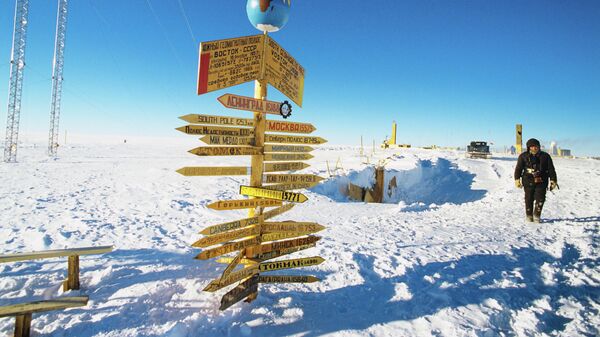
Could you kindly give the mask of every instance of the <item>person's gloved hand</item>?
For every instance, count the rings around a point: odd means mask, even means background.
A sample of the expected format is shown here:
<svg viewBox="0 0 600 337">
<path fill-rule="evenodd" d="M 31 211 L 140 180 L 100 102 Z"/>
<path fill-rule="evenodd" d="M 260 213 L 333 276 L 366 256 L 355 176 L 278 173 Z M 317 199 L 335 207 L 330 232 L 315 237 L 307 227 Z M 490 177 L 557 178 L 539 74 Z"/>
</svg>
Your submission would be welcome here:
<svg viewBox="0 0 600 337">
<path fill-rule="evenodd" d="M 515 182 L 516 189 L 517 188 L 521 188 L 523 187 L 520 179 L 516 179 Z"/>
<path fill-rule="evenodd" d="M 549 190 L 551 191 L 558 187 L 557 182 L 553 180 L 550 181 Z"/>
</svg>

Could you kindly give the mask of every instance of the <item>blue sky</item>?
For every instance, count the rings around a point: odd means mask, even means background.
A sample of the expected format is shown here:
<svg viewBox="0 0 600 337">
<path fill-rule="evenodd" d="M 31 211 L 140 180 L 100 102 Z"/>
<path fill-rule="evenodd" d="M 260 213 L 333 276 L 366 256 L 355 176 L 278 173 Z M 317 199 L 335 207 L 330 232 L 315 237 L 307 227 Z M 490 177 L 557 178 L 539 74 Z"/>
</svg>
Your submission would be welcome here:
<svg viewBox="0 0 600 337">
<path fill-rule="evenodd" d="M 334 1 L 294 0 L 287 27 L 271 36 L 306 68 L 304 107 L 296 107 L 291 120 L 313 123 L 318 129 L 315 134 L 329 139 L 332 144 L 359 144 L 361 134 L 366 144 L 379 143 L 389 134 L 392 120 L 398 121 L 398 141 L 414 145 L 464 146 L 471 140 L 491 140 L 500 148 L 514 143 L 514 124 L 523 123 L 525 138 L 535 137 L 547 142 L 555 139 L 561 147 L 572 149 L 576 155 L 600 155 L 600 1 Z M 226 111 L 215 98 L 227 93 L 253 96 L 253 83 L 246 84 L 199 96 L 195 94 L 199 42 L 257 34 L 247 19 L 244 0 L 210 1 L 174 0 L 78 0 L 70 2 L 65 57 L 63 102 L 60 127 L 61 132 L 147 136 L 187 137 L 173 129 L 184 124 L 176 117 L 190 113 L 242 116 L 251 115 L 240 111 Z M 20 134 L 48 132 L 52 65 L 57 1 L 31 0 Z M 6 120 L 9 68 L 14 10 L 14 0 L 5 0 L 0 2 L 0 126 L 3 140 Z M 281 100 L 285 97 L 270 87 L 268 99 Z"/>
</svg>

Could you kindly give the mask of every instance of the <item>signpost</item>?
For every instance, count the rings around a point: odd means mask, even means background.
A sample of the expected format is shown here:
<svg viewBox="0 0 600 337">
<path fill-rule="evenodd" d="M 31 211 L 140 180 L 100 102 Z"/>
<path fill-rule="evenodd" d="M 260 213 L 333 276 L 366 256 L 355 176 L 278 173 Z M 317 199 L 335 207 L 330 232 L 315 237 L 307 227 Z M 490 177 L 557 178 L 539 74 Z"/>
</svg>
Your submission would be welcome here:
<svg viewBox="0 0 600 337">
<path fill-rule="evenodd" d="M 308 153 L 315 149 L 309 145 L 317 145 L 327 142 L 322 137 L 306 136 L 317 130 L 312 124 L 272 119 L 266 119 L 270 115 L 278 115 L 287 118 L 291 116 L 292 106 L 288 101 L 278 102 L 267 100 L 267 84 L 271 84 L 297 105 L 302 107 L 305 70 L 291 55 L 266 34 L 242 37 L 200 43 L 197 91 L 199 95 L 255 80 L 254 97 L 250 97 L 226 93 L 218 97 L 218 101 L 226 108 L 252 112 L 247 118 L 199 114 L 188 114 L 178 118 L 190 124 L 176 129 L 186 134 L 201 136 L 200 140 L 209 146 L 196 147 L 188 152 L 200 156 L 250 156 L 250 165 L 224 167 L 186 166 L 176 171 L 184 176 L 232 176 L 249 175 L 249 186 L 240 186 L 240 193 L 249 199 L 215 201 L 205 206 L 214 210 L 227 210 L 248 209 L 249 217 L 206 227 L 199 232 L 205 236 L 191 245 L 203 250 L 195 257 L 202 260 L 214 258 L 228 264 L 219 278 L 211 281 L 203 290 L 213 292 L 237 282 L 242 282 L 222 296 L 220 309 L 223 310 L 244 299 L 251 301 L 256 298 L 259 283 L 306 283 L 319 281 L 317 277 L 283 275 L 265 276 L 260 273 L 276 270 L 318 265 L 324 261 L 320 256 L 271 262 L 265 261 L 313 247 L 320 238 L 311 234 L 324 230 L 324 226 L 309 222 L 264 222 L 292 209 L 295 203 L 302 203 L 309 199 L 303 194 L 288 191 L 294 189 L 311 187 L 323 179 L 313 174 L 268 174 L 274 172 L 287 172 L 301 170 L 311 165 L 300 161 L 314 158 Z M 248 266 L 236 271 L 239 264 Z M 277 207 L 266 212 L 265 207 Z M 233 257 L 223 256 L 235 252 Z"/>
</svg>

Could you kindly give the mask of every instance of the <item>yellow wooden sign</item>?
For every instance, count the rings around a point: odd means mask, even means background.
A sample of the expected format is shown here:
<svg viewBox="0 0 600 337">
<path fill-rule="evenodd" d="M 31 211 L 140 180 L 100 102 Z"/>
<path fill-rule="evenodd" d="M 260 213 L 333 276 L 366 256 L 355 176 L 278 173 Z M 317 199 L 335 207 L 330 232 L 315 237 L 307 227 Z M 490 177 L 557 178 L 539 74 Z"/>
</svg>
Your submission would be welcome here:
<svg viewBox="0 0 600 337">
<path fill-rule="evenodd" d="M 224 94 L 217 99 L 221 104 L 227 108 L 248 111 L 258 112 L 267 114 L 271 114 L 280 115 L 280 109 L 281 103 L 273 101 L 263 100 L 255 98 L 250 97 L 231 94 Z"/>
<path fill-rule="evenodd" d="M 263 222 L 263 219 L 268 219 L 274 216 L 267 217 L 267 213 L 272 212 L 287 206 L 291 204 L 286 205 L 278 208 L 265 213 L 261 216 L 256 216 L 239 220 L 229 222 L 210 226 L 200 231 L 200 234 L 207 235 L 213 235 L 253 225 L 256 225 Z"/>
<path fill-rule="evenodd" d="M 314 150 L 314 148 L 307 146 L 303 146 L 283 145 L 265 145 L 264 148 L 264 152 L 286 152 L 301 153 L 310 152 Z"/>
<path fill-rule="evenodd" d="M 199 240 L 192 244 L 193 247 L 197 247 L 202 248 L 225 242 L 247 237 L 259 235 L 261 231 L 260 225 L 244 228 L 239 230 L 231 231 L 205 237 Z"/>
<path fill-rule="evenodd" d="M 207 115 L 199 114 L 187 114 L 189 115 L 180 116 L 179 118 L 189 123 L 196 124 L 202 124 L 223 125 L 227 126 L 248 127 L 253 127 L 254 123 L 253 119 L 245 118 L 240 118 L 224 116 Z"/>
<path fill-rule="evenodd" d="M 251 276 L 254 274 L 258 273 L 258 266 L 252 266 L 236 271 L 232 272 L 227 276 L 221 279 L 212 281 L 202 290 L 204 291 L 213 292 L 223 288 L 235 282 L 242 280 Z"/>
<path fill-rule="evenodd" d="M 275 241 L 287 239 L 294 238 L 311 234 L 311 232 L 279 232 L 275 233 L 266 233 L 261 235 L 260 237 L 262 242 Z"/>
<path fill-rule="evenodd" d="M 263 181 L 266 183 L 306 183 L 319 182 L 325 179 L 317 175 L 311 174 L 266 174 Z"/>
<path fill-rule="evenodd" d="M 265 143 L 276 143 L 293 144 L 297 144 L 316 145 L 324 143 L 328 141 L 320 137 L 302 136 L 283 135 L 265 134 Z"/>
<path fill-rule="evenodd" d="M 293 161 L 308 160 L 314 157 L 314 156 L 310 154 L 300 153 L 269 153 L 264 155 L 264 161 Z"/>
<path fill-rule="evenodd" d="M 307 189 L 315 186 L 319 184 L 318 182 L 311 182 L 309 183 L 285 183 L 269 185 L 264 185 L 263 188 L 274 190 L 282 191 L 286 191 L 300 189 Z"/>
<path fill-rule="evenodd" d="M 261 207 L 268 207 L 281 206 L 282 204 L 281 200 L 265 199 L 243 199 L 239 200 L 228 200 L 213 202 L 206 207 L 216 210 L 226 210 L 243 209 Z"/>
<path fill-rule="evenodd" d="M 271 251 L 256 255 L 253 259 L 248 260 L 257 263 L 262 262 L 282 256 L 287 255 L 303 250 L 310 248 L 316 247 L 315 243 L 304 245 L 283 249 L 280 249 Z"/>
<path fill-rule="evenodd" d="M 286 222 L 264 222 L 262 225 L 262 231 L 267 233 L 272 232 L 304 232 L 313 233 L 318 232 L 326 228 L 318 223 L 310 222 L 296 222 L 288 221 Z"/>
<path fill-rule="evenodd" d="M 304 84 L 304 68 L 286 51 L 267 35 L 267 46 L 265 52 L 265 76 L 268 82 L 293 101 L 299 106 L 302 107 Z"/>
<path fill-rule="evenodd" d="M 321 239 L 320 236 L 311 236 L 294 239 L 287 240 L 274 242 L 263 244 L 257 247 L 249 247 L 246 251 L 246 256 L 250 258 L 254 258 L 269 252 L 278 251 L 292 248 L 297 247 L 309 245 L 314 243 Z"/>
<path fill-rule="evenodd" d="M 188 151 L 193 154 L 200 156 L 220 156 L 243 155 L 258 155 L 262 153 L 262 149 L 258 147 L 241 147 L 224 146 L 220 147 L 198 147 Z"/>
<path fill-rule="evenodd" d="M 296 205 L 293 203 L 289 203 L 275 209 L 269 211 L 265 211 L 263 214 L 264 220 L 269 219 L 276 216 L 288 211 L 294 207 Z"/>
<path fill-rule="evenodd" d="M 249 196 L 286 201 L 291 202 L 295 202 L 302 203 L 309 199 L 304 195 L 300 193 L 289 192 L 283 191 L 277 191 L 261 188 L 246 186 L 240 186 L 240 194 Z M 249 200 L 254 200 L 253 198 Z"/>
<path fill-rule="evenodd" d="M 243 250 L 236 254 L 236 255 L 231 262 L 226 268 L 223 272 L 221 278 L 219 279 L 223 279 L 230 275 L 231 273 L 237 266 L 243 258 L 244 254 Z"/>
<path fill-rule="evenodd" d="M 227 136 L 211 135 L 207 135 L 199 139 L 207 144 L 214 145 L 237 145 L 254 146 L 255 142 L 254 137 L 247 137 Z"/>
<path fill-rule="evenodd" d="M 222 297 L 221 302 L 219 309 L 224 310 L 228 308 L 234 304 L 254 293 L 258 291 L 258 275 L 255 275 L 249 279 L 244 281 L 228 292 Z"/>
<path fill-rule="evenodd" d="M 216 126 L 194 125 L 187 125 L 180 127 L 176 128 L 176 130 L 183 132 L 187 134 L 196 135 L 215 135 L 228 136 L 247 137 L 255 135 L 253 129 L 245 128 L 237 128 Z"/>
<path fill-rule="evenodd" d="M 270 271 L 288 269 L 302 267 L 318 265 L 326 260 L 319 256 L 313 256 L 315 257 L 302 258 L 271 262 L 260 263 L 258 267 L 260 272 L 266 272 Z"/>
<path fill-rule="evenodd" d="M 296 122 L 292 122 L 276 120 L 266 120 L 266 131 L 278 132 L 293 133 L 300 133 L 307 134 L 311 133 L 317 129 L 311 124 L 307 123 Z"/>
<path fill-rule="evenodd" d="M 236 175 L 250 175 L 250 167 L 184 167 L 175 171 L 185 176 L 221 176 L 225 175 L 229 176 Z"/>
<path fill-rule="evenodd" d="M 321 280 L 314 276 L 287 275 L 259 275 L 258 278 L 259 283 L 311 283 L 316 282 Z"/>
<path fill-rule="evenodd" d="M 204 260 L 216 257 L 223 255 L 246 248 L 247 247 L 254 246 L 260 244 L 260 240 L 257 236 L 253 238 L 236 242 L 225 244 L 221 246 L 215 248 L 204 250 L 196 256 L 196 259 Z"/>
<path fill-rule="evenodd" d="M 264 163 L 264 172 L 271 172 L 292 171 L 301 170 L 305 168 L 310 167 L 310 165 L 302 162 L 275 162 L 271 163 Z"/>
<path fill-rule="evenodd" d="M 203 42 L 200 45 L 199 66 L 197 91 L 198 95 L 255 80 L 261 77 L 264 48 L 264 35 L 258 35 L 228 39 Z"/>
<path fill-rule="evenodd" d="M 238 264 L 247 265 L 253 265 L 262 262 L 257 260 L 251 259 L 242 258 L 238 263 Z M 235 258 L 229 257 L 220 257 L 215 260 L 215 262 L 220 263 L 229 264 L 233 263 L 233 262 Z"/>
</svg>

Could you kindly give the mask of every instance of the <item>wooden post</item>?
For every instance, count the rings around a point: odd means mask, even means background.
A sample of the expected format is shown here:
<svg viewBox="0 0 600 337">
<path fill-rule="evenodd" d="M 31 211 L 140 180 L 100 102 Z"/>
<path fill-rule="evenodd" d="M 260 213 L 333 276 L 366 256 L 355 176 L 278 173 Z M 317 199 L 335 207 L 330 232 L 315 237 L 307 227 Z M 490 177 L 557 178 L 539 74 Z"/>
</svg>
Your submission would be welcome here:
<svg viewBox="0 0 600 337">
<path fill-rule="evenodd" d="M 522 124 L 516 124 L 516 154 L 519 155 L 523 152 L 522 139 Z"/>
<path fill-rule="evenodd" d="M 32 313 L 24 313 L 26 314 L 18 315 L 16 317 L 14 335 L 16 337 L 29 337 L 31 328 Z"/>
<path fill-rule="evenodd" d="M 374 192 L 375 194 L 374 198 L 374 202 L 378 203 L 382 203 L 383 202 L 384 180 L 384 166 L 380 166 L 376 168 L 375 175 L 376 184 L 374 188 Z"/>
<path fill-rule="evenodd" d="M 68 256 L 68 267 L 67 280 L 64 281 L 63 286 L 63 291 L 74 290 L 80 290 L 79 271 L 79 255 Z"/>
</svg>

